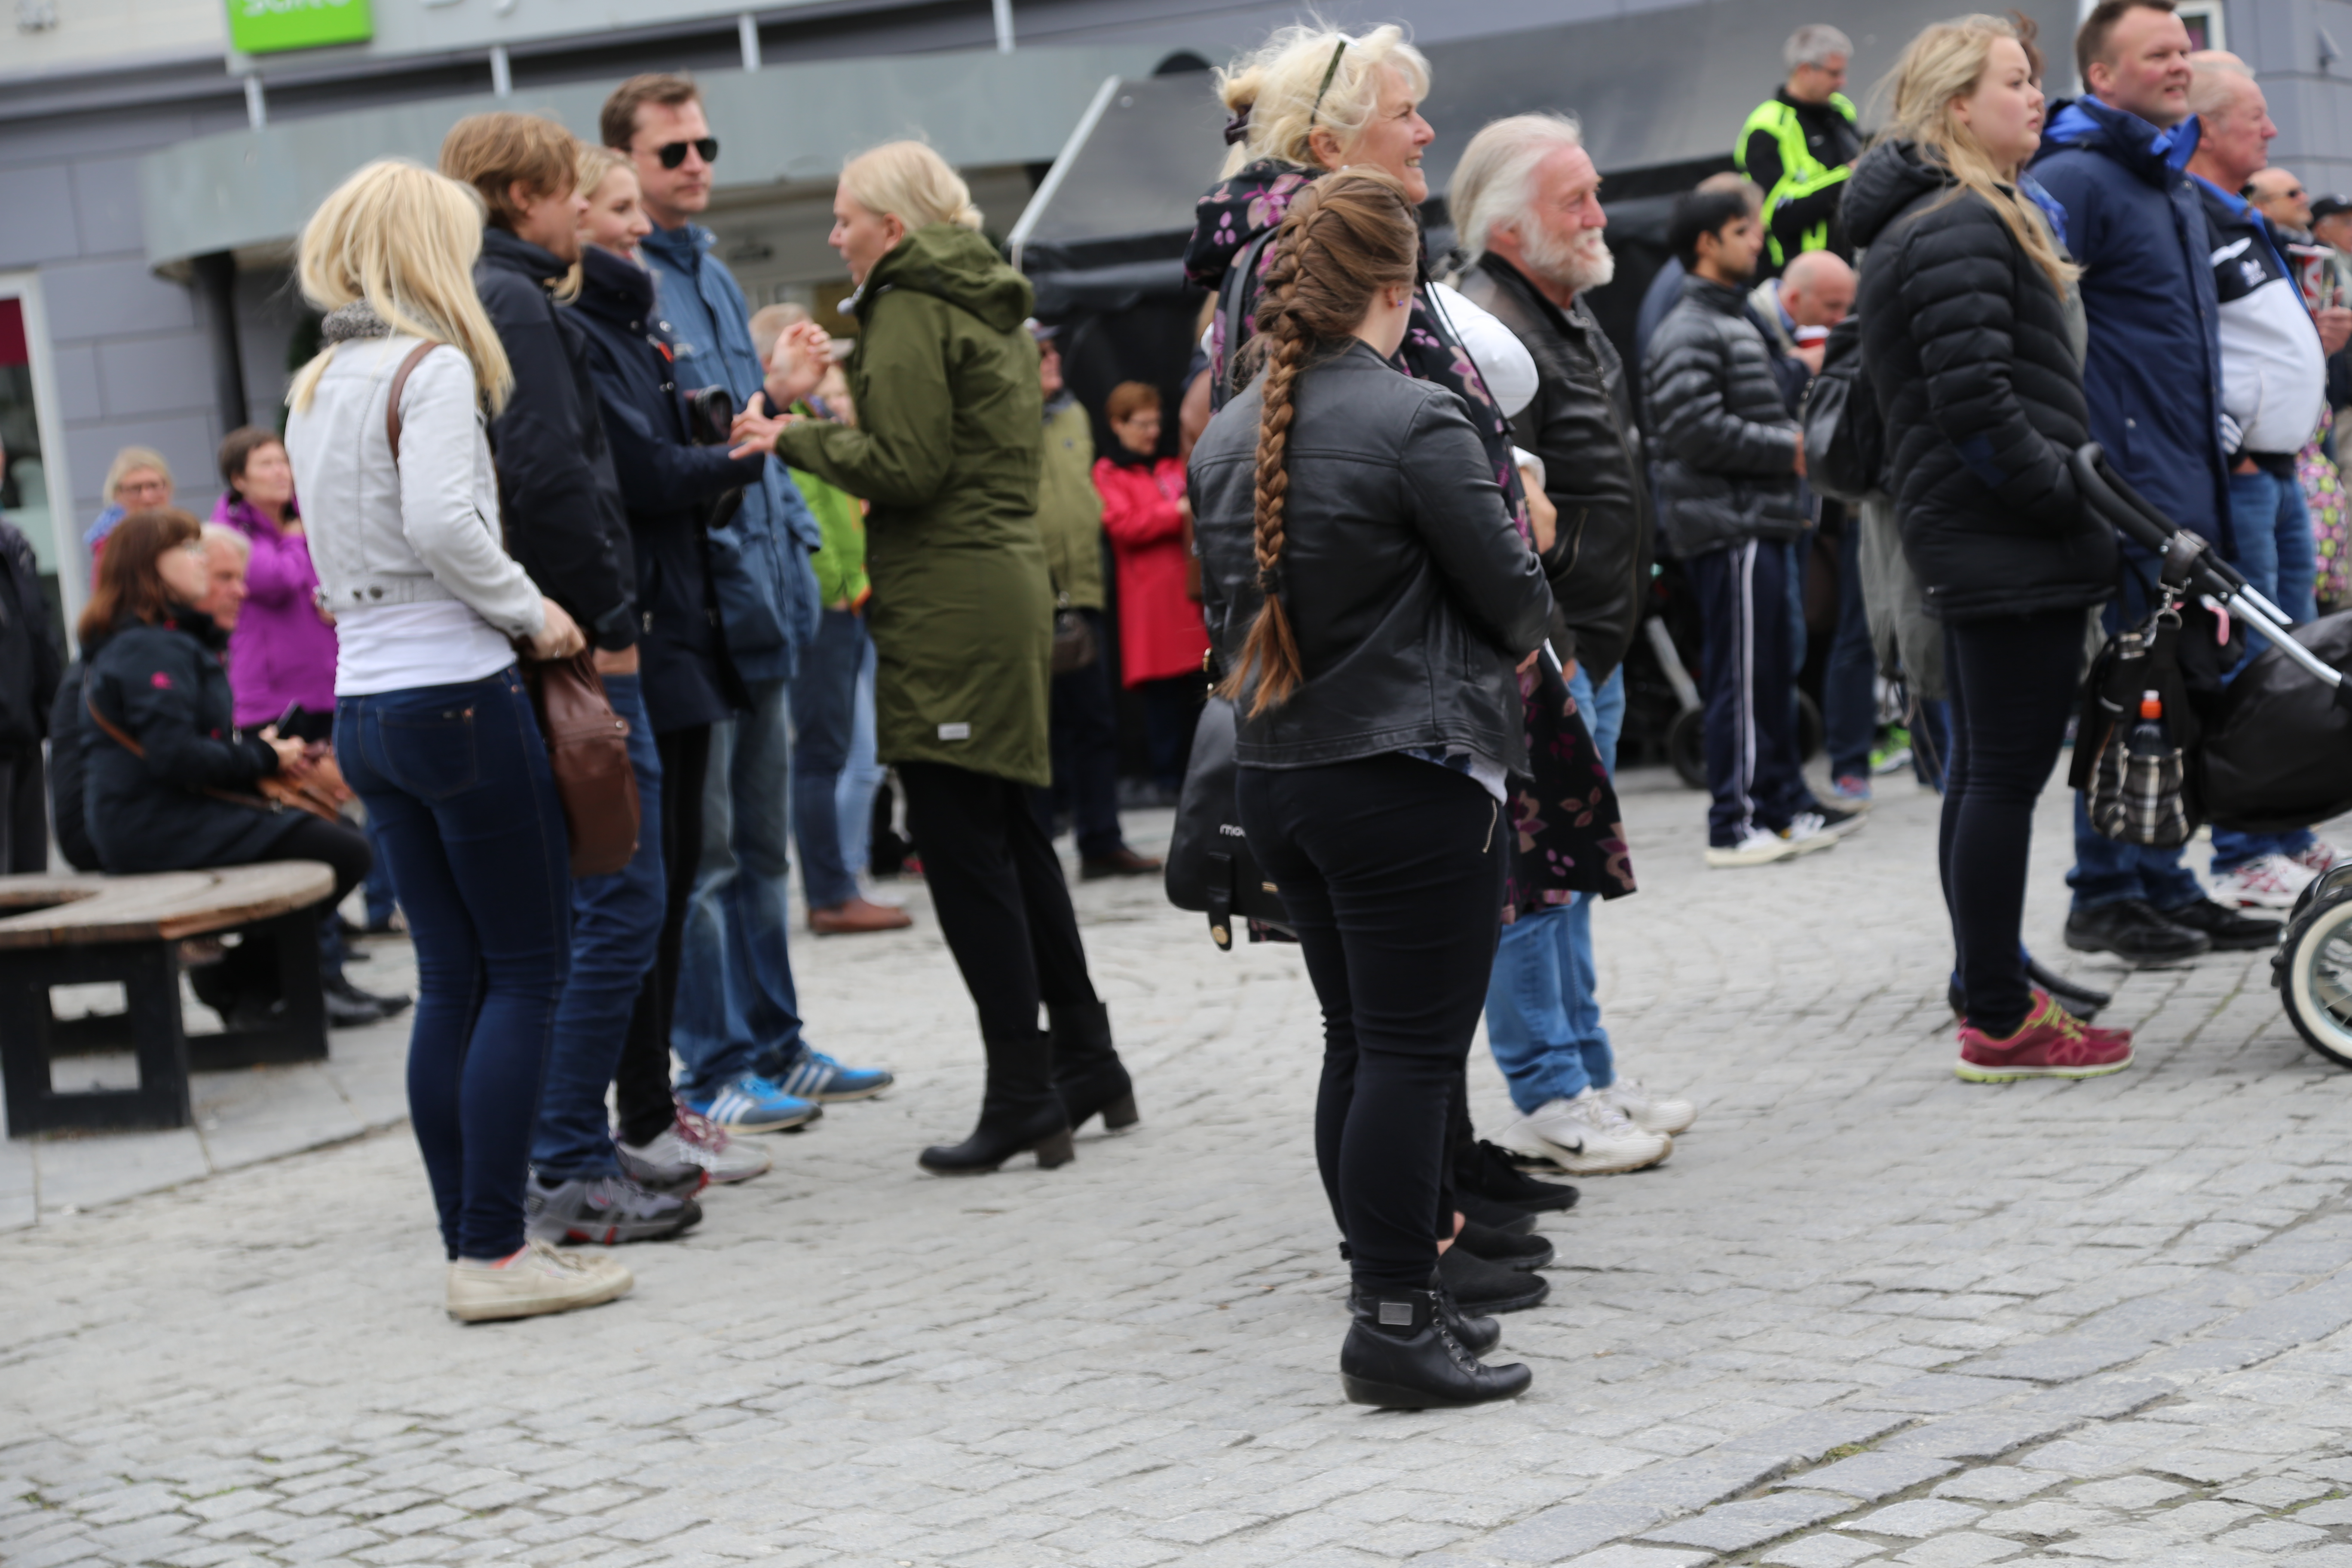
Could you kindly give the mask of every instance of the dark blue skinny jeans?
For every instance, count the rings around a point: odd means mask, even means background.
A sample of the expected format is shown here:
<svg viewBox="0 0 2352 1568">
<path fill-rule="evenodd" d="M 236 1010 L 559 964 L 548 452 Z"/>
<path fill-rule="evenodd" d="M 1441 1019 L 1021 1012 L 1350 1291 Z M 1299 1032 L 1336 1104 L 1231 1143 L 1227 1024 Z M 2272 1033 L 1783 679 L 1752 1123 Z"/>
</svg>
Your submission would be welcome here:
<svg viewBox="0 0 2352 1568">
<path fill-rule="evenodd" d="M 392 868 L 395 893 L 409 920 L 420 981 L 406 1075 L 413 1121 L 434 1194 L 449 1258 L 501 1258 L 523 1246 L 526 1168 L 541 1075 L 568 964 L 570 899 L 567 835 L 544 744 L 520 678 L 511 667 L 482 680 L 340 699 L 335 727 L 336 753 L 347 780 L 363 801 Z"/>
</svg>

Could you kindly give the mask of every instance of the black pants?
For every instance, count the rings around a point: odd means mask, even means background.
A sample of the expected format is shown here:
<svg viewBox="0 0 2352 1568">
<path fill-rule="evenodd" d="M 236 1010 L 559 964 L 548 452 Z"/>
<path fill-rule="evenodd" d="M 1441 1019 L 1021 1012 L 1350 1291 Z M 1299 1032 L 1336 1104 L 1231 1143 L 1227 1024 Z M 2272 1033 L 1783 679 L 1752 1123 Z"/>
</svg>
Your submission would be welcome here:
<svg viewBox="0 0 2352 1568">
<path fill-rule="evenodd" d="M 702 834 L 702 801 L 708 775 L 710 726 L 701 725 L 656 733 L 663 780 L 659 831 L 666 884 L 666 910 L 654 963 L 639 994 L 614 1075 L 620 1141 L 641 1146 L 670 1125 L 675 1114 L 669 1046 L 682 951 L 683 923 L 698 871 Z"/>
<path fill-rule="evenodd" d="M 1794 721 L 1794 678 L 1789 594 L 1789 547 L 1783 542 L 1749 540 L 1685 559 L 1685 569 L 1697 597 L 1702 620 L 1705 755 L 1710 793 L 1709 844 L 1729 848 L 1758 827 L 1778 833 L 1814 803 L 1801 775 Z"/>
<path fill-rule="evenodd" d="M 1436 1237 L 1453 1231 L 1441 1176 L 1450 1105 L 1485 999 L 1496 948 L 1507 855 L 1499 804 L 1469 776 L 1425 761 L 1393 754 L 1296 770 L 1239 769 L 1236 802 L 1251 848 L 1279 889 L 1325 1016 L 1326 1050 L 1315 1125 L 1318 1163 L 1360 1286 L 1387 1289 L 1424 1289 L 1437 1260 Z"/>
<path fill-rule="evenodd" d="M 1039 1005 L 1080 1005 L 1096 1000 L 1061 865 L 1031 808 L 1028 787 L 997 776 L 937 763 L 900 763 L 896 770 L 907 794 L 908 822 L 941 929 L 976 1006 L 984 1042 L 1033 1040 L 1039 1026 Z"/>
<path fill-rule="evenodd" d="M 0 751 L 0 874 L 41 873 L 47 869 L 48 830 L 45 769 L 42 751 L 37 744 L 24 751 Z"/>
<path fill-rule="evenodd" d="M 297 813 L 300 820 L 252 863 L 315 860 L 330 866 L 335 881 L 330 900 L 318 907 L 322 924 L 331 921 L 343 899 L 364 879 L 374 859 L 366 835 L 349 825 Z M 227 952 L 219 965 L 217 982 L 230 1000 L 278 997 L 278 990 L 275 955 L 265 945 L 247 939 Z M 340 973 L 340 942 L 322 942 L 322 968 L 331 976 Z M 210 995 L 199 998 L 213 1005 Z"/>
<path fill-rule="evenodd" d="M 1939 838 L 1939 868 L 1954 932 L 1957 963 L 1971 1024 L 1997 1037 L 2011 1034 L 2031 1008 L 2021 934 L 2033 805 L 2052 774 L 2075 701 L 2085 623 L 2084 611 L 2069 609 L 1945 626 L 1951 734 Z"/>
<path fill-rule="evenodd" d="M 1107 652 L 1110 632 L 1100 610 L 1078 609 L 1095 636 L 1098 657 L 1084 668 L 1051 677 L 1051 742 L 1054 782 L 1050 789 L 1034 792 L 1034 805 L 1048 830 L 1055 812 L 1070 812 L 1077 851 L 1083 858 L 1108 858 L 1125 847 L 1117 805 L 1118 740 L 1115 700 Z"/>
</svg>

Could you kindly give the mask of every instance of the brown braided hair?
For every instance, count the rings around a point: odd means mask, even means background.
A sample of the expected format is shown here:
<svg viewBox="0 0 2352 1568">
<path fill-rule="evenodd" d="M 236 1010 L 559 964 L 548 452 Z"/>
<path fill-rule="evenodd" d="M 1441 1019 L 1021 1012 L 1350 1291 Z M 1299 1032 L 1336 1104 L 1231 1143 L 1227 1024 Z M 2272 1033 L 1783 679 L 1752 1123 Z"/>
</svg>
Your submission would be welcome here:
<svg viewBox="0 0 2352 1568">
<path fill-rule="evenodd" d="M 1378 170 L 1349 169 L 1323 175 L 1295 198 L 1277 235 L 1254 311 L 1257 333 L 1247 349 L 1265 362 L 1257 449 L 1254 517 L 1257 584 L 1264 599 L 1235 666 L 1219 688 L 1220 694 L 1238 700 L 1252 670 L 1256 672 L 1256 689 L 1246 713 L 1253 718 L 1286 700 L 1305 679 L 1300 657 L 1281 590 L 1287 486 L 1286 447 L 1295 411 L 1294 385 L 1312 356 L 1341 351 L 1383 289 L 1415 286 L 1421 237 L 1414 212 L 1398 180 Z"/>
</svg>

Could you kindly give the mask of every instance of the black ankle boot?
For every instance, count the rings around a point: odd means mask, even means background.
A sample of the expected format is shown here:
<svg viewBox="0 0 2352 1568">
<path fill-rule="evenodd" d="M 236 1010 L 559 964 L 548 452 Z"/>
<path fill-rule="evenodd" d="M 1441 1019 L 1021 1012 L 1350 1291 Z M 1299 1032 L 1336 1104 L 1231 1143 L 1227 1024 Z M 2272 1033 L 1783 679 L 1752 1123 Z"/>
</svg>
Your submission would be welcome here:
<svg viewBox="0 0 2352 1568">
<path fill-rule="evenodd" d="M 940 1174 L 975 1174 L 993 1172 L 1013 1155 L 1034 1150 L 1040 1168 L 1052 1169 L 1073 1159 L 1070 1121 L 1053 1087 L 1045 1038 L 1041 1033 L 1018 1041 L 988 1041 L 986 1087 L 978 1125 L 962 1143 L 928 1147 L 919 1159 L 923 1168 Z"/>
<path fill-rule="evenodd" d="M 1098 1001 L 1082 1005 L 1048 1005 L 1054 1088 L 1061 1099 L 1073 1131 L 1094 1115 L 1101 1114 L 1106 1130 L 1117 1131 L 1135 1124 L 1139 1119 L 1133 1097 L 1132 1081 L 1113 1047 L 1107 1005 Z"/>
<path fill-rule="evenodd" d="M 1465 1314 L 1444 1286 L 1439 1275 L 1433 1270 L 1429 1289 L 1438 1296 L 1445 1327 L 1473 1356 L 1482 1356 L 1499 1345 L 1502 1336 L 1501 1325 L 1496 1318 Z M 1358 1305 L 1360 1291 L 1351 1285 L 1349 1305 L 1352 1312 Z"/>
<path fill-rule="evenodd" d="M 1531 1384 L 1531 1371 L 1521 1363 L 1491 1368 L 1483 1366 L 1446 1323 L 1442 1295 L 1434 1291 L 1376 1288 L 1356 1291 L 1350 1306 L 1355 1319 L 1341 1351 L 1340 1366 L 1344 1394 L 1352 1403 L 1400 1409 L 1457 1407 L 1517 1396 Z"/>
</svg>

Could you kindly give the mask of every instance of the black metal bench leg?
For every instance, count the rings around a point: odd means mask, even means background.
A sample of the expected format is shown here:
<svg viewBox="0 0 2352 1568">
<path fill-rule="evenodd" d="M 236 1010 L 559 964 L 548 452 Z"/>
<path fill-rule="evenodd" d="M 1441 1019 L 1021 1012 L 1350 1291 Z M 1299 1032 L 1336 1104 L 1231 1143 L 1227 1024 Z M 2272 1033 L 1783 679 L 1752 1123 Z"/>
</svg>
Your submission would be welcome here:
<svg viewBox="0 0 2352 1568">
<path fill-rule="evenodd" d="M 175 942 L 152 942 L 87 948 L 0 951 L 0 1070 L 5 1070 L 10 1137 L 58 1129 L 168 1129 L 189 1125 L 188 1054 L 181 1011 Z M 126 989 L 127 1018 L 141 1073 L 139 1089 L 58 1094 L 51 1086 L 51 1060 L 56 1025 L 48 993 L 50 985 L 118 982 Z"/>
</svg>

